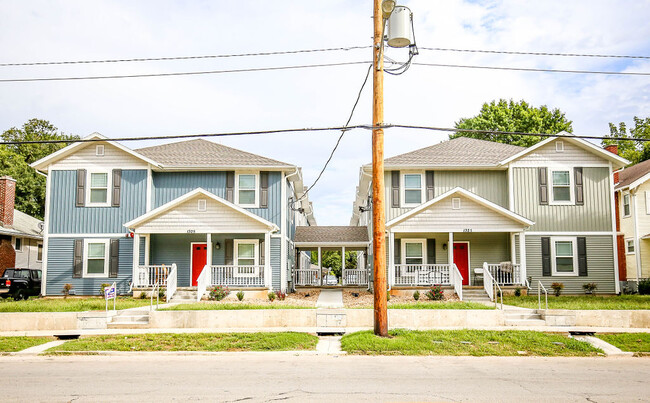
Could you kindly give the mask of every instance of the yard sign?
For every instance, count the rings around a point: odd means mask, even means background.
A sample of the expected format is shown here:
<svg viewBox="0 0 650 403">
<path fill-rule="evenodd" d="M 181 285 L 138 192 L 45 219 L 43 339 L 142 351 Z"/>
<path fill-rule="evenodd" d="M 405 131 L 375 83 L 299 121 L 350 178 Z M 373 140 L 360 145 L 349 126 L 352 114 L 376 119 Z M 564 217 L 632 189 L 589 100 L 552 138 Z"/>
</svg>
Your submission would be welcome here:
<svg viewBox="0 0 650 403">
<path fill-rule="evenodd" d="M 108 301 L 109 299 L 113 299 L 113 310 L 116 310 L 116 282 L 114 282 L 110 287 L 106 287 L 104 290 L 104 294 L 106 303 L 106 311 L 108 311 Z"/>
</svg>

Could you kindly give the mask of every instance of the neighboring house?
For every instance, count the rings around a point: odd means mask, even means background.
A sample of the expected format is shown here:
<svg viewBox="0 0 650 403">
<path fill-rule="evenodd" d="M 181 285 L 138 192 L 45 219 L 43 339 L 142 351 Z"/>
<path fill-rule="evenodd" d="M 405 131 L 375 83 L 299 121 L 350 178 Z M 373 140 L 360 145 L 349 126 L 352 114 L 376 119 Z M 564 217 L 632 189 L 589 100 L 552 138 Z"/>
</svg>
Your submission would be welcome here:
<svg viewBox="0 0 650 403">
<path fill-rule="evenodd" d="M 0 274 L 7 268 L 14 267 L 23 268 L 40 269 L 43 255 L 43 245 L 42 228 L 43 222 L 15 209 L 15 195 L 16 181 L 9 176 L 0 177 Z"/>
<path fill-rule="evenodd" d="M 618 208 L 618 216 L 620 220 L 620 232 L 621 244 L 619 248 L 619 260 L 623 260 L 623 267 L 621 281 L 636 282 L 641 279 L 650 277 L 650 159 L 613 174 L 614 178 Z"/>
<path fill-rule="evenodd" d="M 440 284 L 455 285 L 457 294 L 462 292 L 462 286 L 474 285 L 479 275 L 489 284 L 495 279 L 501 286 L 525 285 L 529 278 L 532 292 L 536 292 L 539 280 L 548 290 L 552 282 L 563 282 L 565 293 L 583 293 L 582 284 L 596 282 L 601 293 L 619 293 L 618 281 L 612 173 L 629 162 L 584 140 L 567 137 L 550 138 L 528 148 L 461 137 L 385 160 L 385 207 L 386 215 L 388 283 L 393 288 Z M 371 213 L 368 208 L 371 191 L 371 165 L 365 165 L 361 170 L 351 225 L 367 225 L 371 232 Z"/>
<path fill-rule="evenodd" d="M 93 295 L 98 293 L 102 284 L 116 282 L 120 293 L 128 292 L 132 283 L 135 288 L 167 287 L 168 295 L 177 287 L 193 287 L 200 285 L 227 285 L 232 288 L 269 289 L 286 290 L 294 260 L 293 240 L 296 226 L 315 224 L 311 204 L 304 193 L 301 169 L 295 166 L 200 139 L 173 143 L 133 150 L 95 133 L 84 139 L 97 141 L 75 143 L 33 163 L 32 167 L 47 175 L 43 295 L 59 295 L 66 282 L 72 284 L 77 295 Z"/>
</svg>

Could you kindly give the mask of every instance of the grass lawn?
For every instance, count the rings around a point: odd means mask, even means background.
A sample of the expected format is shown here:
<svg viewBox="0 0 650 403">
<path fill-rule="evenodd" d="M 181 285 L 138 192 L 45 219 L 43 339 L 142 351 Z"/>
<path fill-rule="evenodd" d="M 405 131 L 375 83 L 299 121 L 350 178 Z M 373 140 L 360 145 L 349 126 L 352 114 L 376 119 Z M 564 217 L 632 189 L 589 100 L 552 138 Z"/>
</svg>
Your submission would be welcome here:
<svg viewBox="0 0 650 403">
<path fill-rule="evenodd" d="M 650 334 L 646 333 L 621 333 L 619 334 L 598 334 L 597 337 L 627 352 L 650 352 Z"/>
<path fill-rule="evenodd" d="M 92 311 L 105 310 L 105 299 L 98 297 L 91 297 L 89 298 L 76 298 L 60 299 L 38 298 L 31 298 L 26 301 L 15 301 L 7 299 L 0 302 L 0 312 L 69 312 Z M 124 309 L 142 306 L 146 306 L 150 304 L 150 299 L 135 299 L 128 297 L 118 297 L 116 304 L 116 309 Z M 109 308 L 112 309 L 112 301 L 109 301 Z"/>
<path fill-rule="evenodd" d="M 342 339 L 342 349 L 353 354 L 378 355 L 432 355 L 467 356 L 593 356 L 603 352 L 593 347 L 587 343 L 575 340 L 563 335 L 529 331 L 499 331 L 453 330 L 411 331 L 400 329 L 396 329 L 389 332 L 390 338 L 377 337 L 370 331 L 364 331 L 345 335 Z"/>
<path fill-rule="evenodd" d="M 90 336 L 70 341 L 46 351 L 49 353 L 95 351 L 279 351 L 314 350 L 318 341 L 316 336 L 303 333 L 281 332 L 283 333 L 202 333 L 180 334 L 151 334 Z"/>
<path fill-rule="evenodd" d="M 9 352 L 15 352 L 19 351 L 38 345 L 45 343 L 52 339 L 45 337 L 36 337 L 14 336 L 9 337 L 0 337 L 0 352 L 4 353 Z"/>
<path fill-rule="evenodd" d="M 581 296 L 564 296 L 556 297 L 553 295 L 549 295 L 548 300 L 549 309 L 589 310 L 645 310 L 650 309 L 650 295 L 590 296 L 585 295 Z M 538 308 L 538 300 L 537 296 L 523 296 L 517 297 L 504 295 L 503 300 L 504 304 L 536 309 Z M 542 308 L 544 308 L 544 297 L 542 294 Z"/>
<path fill-rule="evenodd" d="M 268 305 L 255 304 L 239 303 L 223 303 L 219 304 L 215 303 L 187 303 L 159 309 L 161 311 L 176 311 L 199 310 L 245 310 L 268 309 L 315 309 L 314 307 L 293 305 L 270 304 Z"/>
<path fill-rule="evenodd" d="M 486 306 L 486 305 L 474 302 L 428 302 L 406 303 L 399 303 L 391 304 L 389 301 L 388 309 L 460 309 L 494 309 L 494 306 Z M 372 308 L 370 305 L 368 308 Z"/>
</svg>

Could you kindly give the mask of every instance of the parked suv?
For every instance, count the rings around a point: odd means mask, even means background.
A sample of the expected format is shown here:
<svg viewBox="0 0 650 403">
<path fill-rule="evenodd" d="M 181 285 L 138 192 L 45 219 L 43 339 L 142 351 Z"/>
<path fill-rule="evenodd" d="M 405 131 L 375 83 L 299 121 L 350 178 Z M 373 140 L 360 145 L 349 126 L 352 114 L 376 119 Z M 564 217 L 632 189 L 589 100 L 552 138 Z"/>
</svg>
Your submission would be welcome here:
<svg viewBox="0 0 650 403">
<path fill-rule="evenodd" d="M 0 279 L 0 296 L 4 299 L 11 297 L 17 301 L 22 299 L 27 300 L 31 296 L 39 295 L 41 291 L 41 278 L 42 274 L 41 270 L 33 269 L 7 268 Z"/>
</svg>

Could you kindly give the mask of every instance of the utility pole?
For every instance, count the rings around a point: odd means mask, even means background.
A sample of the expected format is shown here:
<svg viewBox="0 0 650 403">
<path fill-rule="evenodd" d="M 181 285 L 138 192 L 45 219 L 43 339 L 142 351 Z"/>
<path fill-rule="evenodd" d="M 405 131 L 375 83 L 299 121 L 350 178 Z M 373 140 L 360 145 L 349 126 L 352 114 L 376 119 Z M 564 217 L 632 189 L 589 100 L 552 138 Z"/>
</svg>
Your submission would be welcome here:
<svg viewBox="0 0 650 403">
<path fill-rule="evenodd" d="M 388 337 L 387 308 L 387 296 L 386 259 L 384 172 L 384 135 L 382 127 L 383 121 L 383 56 L 382 51 L 384 22 L 382 8 L 382 0 L 374 0 L 374 12 L 373 16 L 374 26 L 373 53 L 373 107 L 372 162 L 372 195 L 373 205 L 372 209 L 373 227 L 373 253 L 374 307 L 374 334 L 383 337 Z"/>
</svg>

